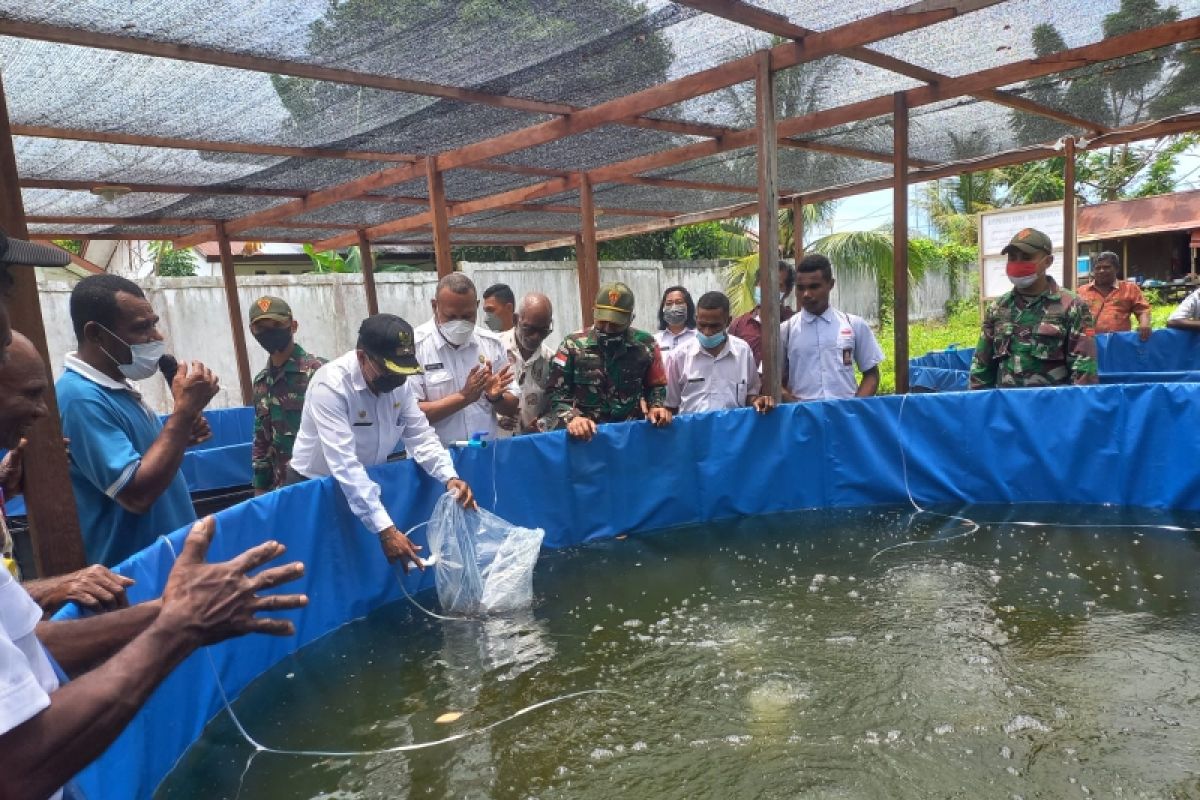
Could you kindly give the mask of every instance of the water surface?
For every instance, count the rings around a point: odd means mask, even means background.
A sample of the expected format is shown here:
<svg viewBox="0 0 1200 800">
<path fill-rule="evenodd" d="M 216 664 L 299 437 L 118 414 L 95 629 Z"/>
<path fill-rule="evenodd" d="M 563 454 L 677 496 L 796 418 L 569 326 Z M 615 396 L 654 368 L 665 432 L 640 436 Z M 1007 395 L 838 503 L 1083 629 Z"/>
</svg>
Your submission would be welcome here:
<svg viewBox="0 0 1200 800">
<path fill-rule="evenodd" d="M 620 694 L 588 696 L 533 713 L 479 736 L 416 753 L 352 758 L 255 757 L 224 714 L 215 719 L 159 790 L 158 798 L 574 798 L 674 798 L 1200 797 L 1200 710 L 1193 674 L 1200 666 L 1200 534 L 1156 529 L 1156 523 L 1200 527 L 1200 516 L 1110 508 L 976 506 L 955 512 L 985 522 L 979 532 L 958 521 L 900 510 L 815 511 L 670 530 L 543 554 L 535 579 L 535 606 L 528 614 L 461 623 L 432 620 L 403 600 L 345 627 L 285 661 L 250 686 L 234 706 L 252 734 L 273 748 L 363 750 L 430 740 L 488 724 L 532 703 L 583 689 L 603 688 Z M 449 725 L 434 720 L 449 711 L 463 714 Z M 1011 523 L 1030 520 L 1060 523 L 1040 528 Z M 906 541 L 923 542 L 878 554 L 881 549 Z"/>
</svg>

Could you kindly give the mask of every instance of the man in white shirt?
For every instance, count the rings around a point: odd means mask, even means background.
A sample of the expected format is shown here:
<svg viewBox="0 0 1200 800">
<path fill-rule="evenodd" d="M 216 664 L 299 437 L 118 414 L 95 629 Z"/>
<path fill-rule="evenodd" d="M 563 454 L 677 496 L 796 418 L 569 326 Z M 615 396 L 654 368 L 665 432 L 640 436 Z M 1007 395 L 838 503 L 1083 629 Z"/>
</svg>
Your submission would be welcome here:
<svg viewBox="0 0 1200 800">
<path fill-rule="evenodd" d="M 1166 324 L 1168 328 L 1196 332 L 1200 332 L 1200 288 L 1188 295 L 1170 315 Z"/>
<path fill-rule="evenodd" d="M 468 277 L 460 273 L 453 273 L 439 279 L 432 304 L 433 318 L 416 328 L 416 357 L 423 373 L 413 376 L 411 387 L 420 407 L 444 444 L 467 440 L 480 433 L 494 439 L 498 430 L 497 415 L 516 415 L 519 408 L 519 391 L 513 381 L 507 353 L 497 334 L 476 326 L 479 303 L 475 287 Z"/>
<path fill-rule="evenodd" d="M 534 433 L 541 431 L 539 420 L 549 411 L 549 398 L 546 389 L 555 350 L 546 343 L 553 328 L 553 311 L 551 302 L 546 295 L 534 292 L 524 296 L 519 307 L 515 327 L 500 333 L 500 340 L 506 349 L 510 363 L 515 371 L 515 379 L 520 393 L 518 414 L 514 416 L 502 415 L 497 419 L 501 436 Z"/>
<path fill-rule="evenodd" d="M 821 254 L 810 254 L 802 259 L 796 270 L 796 293 L 802 310 L 781 326 L 781 342 L 785 380 L 784 399 L 788 402 L 873 396 L 877 391 L 880 378 L 878 366 L 885 357 L 869 326 L 860 317 L 842 312 L 830 305 L 829 298 L 834 282 L 830 260 Z M 855 365 L 863 375 L 861 385 L 855 380 Z"/>
<path fill-rule="evenodd" d="M 701 296 L 696 307 L 696 335 L 673 354 L 667 364 L 667 407 L 672 413 L 684 414 L 752 406 L 762 414 L 774 408 L 773 397 L 759 395 L 760 379 L 751 348 L 742 340 L 726 333 L 731 320 L 729 300 L 723 292 L 709 292 Z"/>
<path fill-rule="evenodd" d="M 418 406 L 410 383 L 406 382 L 421 372 L 415 353 L 413 328 L 401 318 L 390 314 L 379 314 L 365 319 L 360 327 L 356 349 L 326 364 L 311 377 L 288 473 L 288 484 L 328 475 L 338 481 L 352 511 L 369 531 L 378 534 L 384 554 L 392 562 L 399 560 L 406 573 L 411 562 L 424 569 L 415 545 L 398 529 L 381 502 L 379 486 L 367 474 L 366 467 L 384 463 L 401 440 L 410 458 L 468 507 L 475 505 L 470 487 L 458 477 L 450 457 Z"/>
</svg>

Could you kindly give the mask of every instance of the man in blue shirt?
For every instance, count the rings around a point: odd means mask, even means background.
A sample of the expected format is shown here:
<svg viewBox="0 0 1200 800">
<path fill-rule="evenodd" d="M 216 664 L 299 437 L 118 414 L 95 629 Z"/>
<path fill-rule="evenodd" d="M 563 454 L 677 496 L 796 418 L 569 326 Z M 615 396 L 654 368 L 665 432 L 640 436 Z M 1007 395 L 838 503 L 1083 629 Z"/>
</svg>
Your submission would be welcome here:
<svg viewBox="0 0 1200 800">
<path fill-rule="evenodd" d="M 89 561 L 112 566 L 153 542 L 156 537 L 192 523 L 196 517 L 180 467 L 184 452 L 201 428 L 201 412 L 218 391 L 218 380 L 200 361 L 181 365 L 171 385 L 175 408 L 164 424 L 146 405 L 132 382 L 156 376 L 166 343 L 157 328 L 158 318 L 141 289 L 129 280 L 105 273 L 84 278 L 74 287 L 69 304 L 79 350 L 66 356 L 64 373 L 55 384 L 64 435 L 70 442 L 70 473 Z"/>
</svg>

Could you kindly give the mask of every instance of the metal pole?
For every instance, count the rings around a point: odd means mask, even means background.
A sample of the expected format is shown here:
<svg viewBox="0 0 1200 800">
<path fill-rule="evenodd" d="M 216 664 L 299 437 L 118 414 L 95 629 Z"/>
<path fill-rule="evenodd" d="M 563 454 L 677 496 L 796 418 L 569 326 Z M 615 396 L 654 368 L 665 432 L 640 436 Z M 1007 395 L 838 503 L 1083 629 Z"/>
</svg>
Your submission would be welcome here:
<svg viewBox="0 0 1200 800">
<path fill-rule="evenodd" d="M 898 394 L 909 392 L 909 315 L 908 297 L 909 293 L 907 261 L 908 257 L 908 144 L 909 122 L 907 101 L 903 92 L 896 92 L 894 96 L 893 123 L 894 129 L 893 164 L 894 179 L 893 210 L 894 359 L 895 389 Z"/>
<path fill-rule="evenodd" d="M 73 492 L 69 490 L 70 484 L 68 455 L 63 443 L 60 419 L 54 391 L 48 391 L 45 397 L 49 413 L 35 424 L 29 435 L 29 442 L 24 452 L 25 497 L 36 568 L 39 576 L 48 577 L 76 570 L 87 564 Z M 0 226 L 18 239 L 28 236 L 3 85 L 0 80 Z M 35 275 L 32 268 L 16 267 L 9 269 L 15 282 L 7 304 L 13 328 L 28 337 L 44 360 L 47 378 L 52 382 L 49 354 Z"/>
<path fill-rule="evenodd" d="M 1076 188 L 1075 153 L 1076 145 L 1074 137 L 1067 136 L 1065 142 L 1064 181 L 1064 196 L 1063 219 L 1064 224 L 1063 251 L 1063 266 L 1064 288 L 1074 291 L 1076 287 L 1078 274 L 1076 232 Z"/>
<path fill-rule="evenodd" d="M 240 392 L 243 405 L 248 406 L 252 405 L 253 397 L 252 393 L 253 382 L 250 370 L 243 317 L 240 308 L 240 303 L 237 292 L 237 284 L 230 242 L 223 224 L 217 226 L 223 282 L 237 362 Z"/>
<path fill-rule="evenodd" d="M 771 71 L 771 52 L 764 50 L 756 53 L 756 123 L 758 178 L 759 260 L 759 283 L 761 295 L 760 316 L 762 331 L 761 347 L 762 359 L 762 394 L 772 396 L 778 402 L 781 397 L 780 328 L 780 303 L 778 285 L 779 234 L 777 214 L 778 206 L 778 178 L 776 112 L 774 93 L 774 78 Z"/>
<path fill-rule="evenodd" d="M 369 239 L 364 229 L 358 229 L 358 235 L 363 279 L 369 317 L 379 313 L 375 278 L 375 266 Z"/>
</svg>

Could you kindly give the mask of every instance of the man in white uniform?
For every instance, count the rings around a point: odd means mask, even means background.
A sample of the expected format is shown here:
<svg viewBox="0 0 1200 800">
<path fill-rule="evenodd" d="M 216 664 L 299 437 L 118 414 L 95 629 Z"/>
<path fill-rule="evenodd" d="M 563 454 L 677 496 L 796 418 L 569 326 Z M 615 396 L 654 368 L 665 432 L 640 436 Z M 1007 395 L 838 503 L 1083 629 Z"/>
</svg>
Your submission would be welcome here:
<svg viewBox="0 0 1200 800">
<path fill-rule="evenodd" d="M 497 334 L 476 326 L 479 303 L 475 287 L 468 277 L 460 273 L 452 273 L 439 280 L 432 303 L 433 318 L 416 328 L 416 358 L 423 374 L 413 376 L 411 387 L 420 407 L 445 445 L 466 441 L 479 432 L 494 440 L 498 430 L 497 415 L 516 415 L 519 408 L 519 391 L 513 381 L 507 353 Z"/>
<path fill-rule="evenodd" d="M 802 259 L 796 270 L 796 292 L 802 310 L 781 326 L 781 341 L 785 381 L 784 398 L 786 402 L 873 396 L 877 391 L 880 378 L 878 366 L 885 357 L 869 326 L 860 317 L 840 311 L 830 305 L 829 296 L 835 283 L 829 259 L 820 254 L 810 254 Z M 863 375 L 861 385 L 855 380 L 855 365 Z"/>
<path fill-rule="evenodd" d="M 380 487 L 366 474 L 366 467 L 384 463 L 401 440 L 410 458 L 468 507 L 475 504 L 470 487 L 458 477 L 450 457 L 419 408 L 408 380 L 420 372 L 415 353 L 413 328 L 402 319 L 389 313 L 366 318 L 360 327 L 356 349 L 322 366 L 310 380 L 288 474 L 288 484 L 322 476 L 334 476 L 346 497 L 351 510 L 369 531 L 378 535 L 388 561 L 400 560 L 406 573 L 411 562 L 424 569 L 415 545 L 396 527 L 380 499 Z"/>
<path fill-rule="evenodd" d="M 673 354 L 667 364 L 667 407 L 672 413 L 685 414 L 752 406 L 762 414 L 775 407 L 771 396 L 760 396 L 760 378 L 750 346 L 739 338 L 728 335 L 726 330 L 731 320 L 729 300 L 723 292 L 708 292 L 700 297 L 696 310 L 696 335 Z"/>
<path fill-rule="evenodd" d="M 555 349 L 546 343 L 553 328 L 553 311 L 551 302 L 546 295 L 534 292 L 524 296 L 519 307 L 516 326 L 499 334 L 515 373 L 515 378 L 520 394 L 518 416 L 501 415 L 498 420 L 501 436 L 534 433 L 540 432 L 539 420 L 549 411 L 549 397 L 546 390 Z"/>
</svg>

